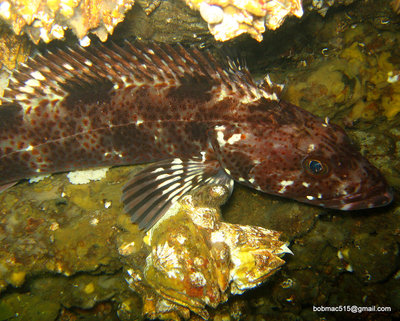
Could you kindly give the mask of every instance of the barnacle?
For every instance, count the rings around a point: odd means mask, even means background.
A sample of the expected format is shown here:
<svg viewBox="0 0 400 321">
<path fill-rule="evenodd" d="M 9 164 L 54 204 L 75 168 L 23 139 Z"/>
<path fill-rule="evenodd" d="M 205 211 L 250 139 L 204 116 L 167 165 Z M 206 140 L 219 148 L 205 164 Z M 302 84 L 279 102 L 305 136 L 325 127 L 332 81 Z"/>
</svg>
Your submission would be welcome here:
<svg viewBox="0 0 400 321">
<path fill-rule="evenodd" d="M 80 44 L 89 44 L 90 40 L 87 36 L 89 32 L 96 34 L 101 41 L 105 41 L 110 33 L 111 35 L 115 26 L 124 19 L 125 12 L 131 8 L 135 0 L 85 0 L 37 0 L 33 1 L 27 0 L 8 0 L 0 3 L 0 16 L 9 23 L 16 34 L 27 33 L 36 44 L 42 39 L 45 43 L 55 39 L 62 39 L 66 29 L 71 29 L 82 43 Z"/>
<path fill-rule="evenodd" d="M 189 7 L 195 10 L 199 10 L 202 17 L 208 24 L 209 30 L 214 36 L 216 40 L 225 41 L 235 37 L 243 33 L 248 33 L 258 41 L 262 41 L 262 34 L 265 30 L 265 26 L 270 29 L 274 30 L 280 26 L 288 15 L 292 14 L 298 17 L 302 16 L 303 12 L 301 0 L 263 0 L 259 1 L 249 0 L 185 0 Z"/>
<path fill-rule="evenodd" d="M 349 5 L 355 1 L 353 0 L 312 0 L 309 8 L 313 10 L 316 10 L 321 16 L 325 17 L 326 14 L 330 7 L 334 6 L 335 5 Z"/>
</svg>

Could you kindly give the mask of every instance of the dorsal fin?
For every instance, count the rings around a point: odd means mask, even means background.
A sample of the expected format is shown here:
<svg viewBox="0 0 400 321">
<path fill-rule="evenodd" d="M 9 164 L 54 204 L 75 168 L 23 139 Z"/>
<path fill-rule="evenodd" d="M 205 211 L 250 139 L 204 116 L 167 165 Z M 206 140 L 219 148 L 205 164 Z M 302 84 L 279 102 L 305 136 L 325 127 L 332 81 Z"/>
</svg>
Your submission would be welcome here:
<svg viewBox="0 0 400 321">
<path fill-rule="evenodd" d="M 213 85 L 227 88 L 236 93 L 241 94 L 246 101 L 259 99 L 260 93 L 247 70 L 231 63 L 228 69 L 216 61 L 208 51 L 202 52 L 195 48 L 186 49 L 180 45 L 173 46 L 167 44 L 145 43 L 137 41 L 132 44 L 128 42 L 122 47 L 112 43 L 107 45 L 99 44 L 86 48 L 80 47 L 69 48 L 65 50 L 58 50 L 31 58 L 11 75 L 9 87 L 5 91 L 3 101 L 19 103 L 24 110 L 37 105 L 44 99 L 53 102 L 52 107 L 57 109 L 57 102 L 63 99 L 73 92 L 87 88 L 91 91 L 96 88 L 103 92 L 107 89 L 117 89 L 124 86 L 145 84 L 150 85 L 161 82 L 168 84 L 175 83 L 179 84 L 184 77 L 202 78 L 206 79 Z"/>
<path fill-rule="evenodd" d="M 277 99 L 274 100 L 279 100 L 280 97 L 284 87 L 284 86 L 285 85 L 272 82 L 268 74 L 267 74 L 258 86 L 258 87 L 269 95 Z"/>
</svg>

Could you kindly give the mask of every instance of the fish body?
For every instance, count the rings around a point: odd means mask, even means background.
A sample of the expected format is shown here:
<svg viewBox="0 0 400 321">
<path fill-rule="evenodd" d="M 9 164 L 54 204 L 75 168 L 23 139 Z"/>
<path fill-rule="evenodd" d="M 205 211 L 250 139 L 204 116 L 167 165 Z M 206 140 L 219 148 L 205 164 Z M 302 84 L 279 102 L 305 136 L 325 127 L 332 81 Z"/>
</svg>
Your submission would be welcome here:
<svg viewBox="0 0 400 321">
<path fill-rule="evenodd" d="M 217 62 L 209 53 L 183 47 L 136 42 L 123 48 L 116 45 L 72 49 L 37 56 L 20 67 L 11 77 L 0 108 L 0 185 L 6 185 L 21 179 L 44 174 L 92 167 L 156 162 L 132 178 L 124 187 L 122 199 L 126 210 L 141 227 L 146 229 L 152 226 L 181 195 L 203 184 L 220 183 L 232 188 L 233 180 L 264 192 L 291 198 L 299 201 L 336 209 L 349 210 L 382 206 L 391 202 L 392 194 L 381 173 L 354 148 L 342 128 L 327 122 L 296 106 L 280 100 L 268 78 L 259 86 L 255 83 L 247 70 L 230 62 L 225 65 Z"/>
</svg>

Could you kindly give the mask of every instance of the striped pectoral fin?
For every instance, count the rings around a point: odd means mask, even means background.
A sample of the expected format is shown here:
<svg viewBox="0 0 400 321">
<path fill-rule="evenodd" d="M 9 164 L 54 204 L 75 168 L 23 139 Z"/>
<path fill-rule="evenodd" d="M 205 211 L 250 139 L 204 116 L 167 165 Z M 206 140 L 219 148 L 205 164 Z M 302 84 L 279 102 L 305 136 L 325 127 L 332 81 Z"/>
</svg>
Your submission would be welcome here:
<svg viewBox="0 0 400 321">
<path fill-rule="evenodd" d="M 141 229 L 148 230 L 160 219 L 177 200 L 186 193 L 206 184 L 221 184 L 227 186 L 231 191 L 233 187 L 233 180 L 222 171 L 217 161 L 210 161 L 206 162 L 187 159 L 180 159 L 176 158 L 157 162 L 147 167 L 134 176 L 123 188 L 122 201 L 124 205 L 124 210 L 131 215 L 132 222 L 137 223 Z"/>
</svg>

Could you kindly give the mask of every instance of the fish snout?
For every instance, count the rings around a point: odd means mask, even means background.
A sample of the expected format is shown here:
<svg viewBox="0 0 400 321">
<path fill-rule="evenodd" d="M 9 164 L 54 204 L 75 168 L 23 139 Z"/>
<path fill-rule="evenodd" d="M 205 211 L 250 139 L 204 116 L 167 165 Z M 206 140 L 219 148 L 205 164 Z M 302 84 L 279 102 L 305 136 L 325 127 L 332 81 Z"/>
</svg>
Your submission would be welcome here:
<svg viewBox="0 0 400 321">
<path fill-rule="evenodd" d="M 341 202 L 343 205 L 338 209 L 347 211 L 354 210 L 358 210 L 371 208 L 380 207 L 390 204 L 392 201 L 394 196 L 393 189 L 386 184 L 382 183 L 369 189 L 350 195 L 342 200 Z"/>
</svg>

